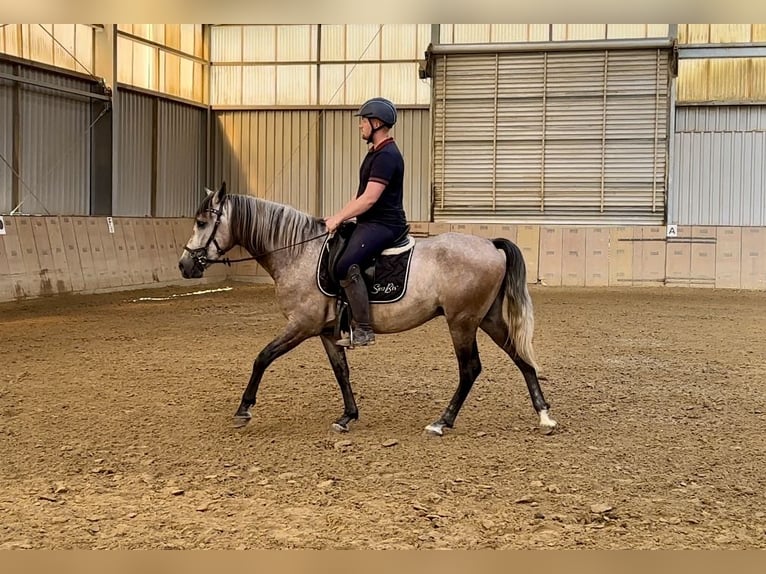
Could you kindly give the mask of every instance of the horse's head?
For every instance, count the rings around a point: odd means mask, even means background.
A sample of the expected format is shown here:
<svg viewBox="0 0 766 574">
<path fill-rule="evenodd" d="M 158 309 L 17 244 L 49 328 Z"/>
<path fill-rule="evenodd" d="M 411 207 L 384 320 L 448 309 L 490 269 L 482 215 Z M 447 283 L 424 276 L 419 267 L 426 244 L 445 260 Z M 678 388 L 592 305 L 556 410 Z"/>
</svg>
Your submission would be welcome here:
<svg viewBox="0 0 766 574">
<path fill-rule="evenodd" d="M 201 278 L 205 269 L 212 262 L 223 256 L 232 246 L 232 237 L 230 225 L 231 217 L 230 204 L 227 200 L 225 181 L 218 191 L 206 189 L 207 194 L 196 212 L 193 232 L 185 247 L 179 261 L 179 268 L 184 278 Z"/>
</svg>

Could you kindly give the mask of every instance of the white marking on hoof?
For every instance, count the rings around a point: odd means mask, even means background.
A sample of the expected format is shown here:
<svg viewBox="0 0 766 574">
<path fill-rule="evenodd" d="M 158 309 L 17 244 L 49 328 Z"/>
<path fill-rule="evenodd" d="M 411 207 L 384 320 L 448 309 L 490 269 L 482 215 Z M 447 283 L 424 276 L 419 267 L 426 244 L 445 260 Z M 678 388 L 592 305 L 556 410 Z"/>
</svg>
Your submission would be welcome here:
<svg viewBox="0 0 766 574">
<path fill-rule="evenodd" d="M 425 432 L 432 435 L 437 436 L 443 436 L 443 429 L 444 425 L 435 423 L 431 423 L 425 427 Z"/>
<path fill-rule="evenodd" d="M 557 422 L 551 418 L 550 418 L 546 409 L 539 411 L 540 421 L 540 427 L 544 429 L 553 429 L 557 426 Z"/>
<path fill-rule="evenodd" d="M 344 433 L 349 432 L 349 427 L 346 425 L 342 425 L 336 422 L 332 424 L 332 429 L 336 432 L 340 433 Z"/>
<path fill-rule="evenodd" d="M 234 419 L 234 427 L 237 428 L 241 428 L 245 426 L 250 422 L 251 418 L 251 417 L 248 413 L 248 416 L 235 416 Z"/>
</svg>

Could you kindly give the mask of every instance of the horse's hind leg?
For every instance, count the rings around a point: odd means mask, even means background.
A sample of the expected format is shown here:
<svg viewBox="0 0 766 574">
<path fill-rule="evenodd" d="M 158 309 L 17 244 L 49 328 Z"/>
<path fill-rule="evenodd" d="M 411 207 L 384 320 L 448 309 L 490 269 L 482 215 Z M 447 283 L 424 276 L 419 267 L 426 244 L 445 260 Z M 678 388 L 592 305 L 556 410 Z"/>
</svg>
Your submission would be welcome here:
<svg viewBox="0 0 766 574">
<path fill-rule="evenodd" d="M 557 426 L 556 421 L 550 418 L 548 411 L 550 407 L 544 398 L 535 368 L 517 356 L 513 343 L 509 336 L 508 324 L 502 314 L 502 302 L 499 298 L 494 304 L 481 323 L 480 328 L 488 334 L 496 344 L 506 352 L 520 370 L 526 382 L 533 406 L 538 414 L 541 429 L 547 432 Z"/>
<path fill-rule="evenodd" d="M 350 421 L 358 419 L 358 411 L 353 391 L 350 382 L 349 369 L 346 357 L 345 350 L 335 344 L 335 338 L 332 333 L 328 334 L 322 334 L 320 337 L 326 352 L 342 394 L 344 405 L 344 414 L 336 421 L 332 425 L 333 429 L 339 432 L 347 432 L 349 429 L 348 425 Z"/>
<path fill-rule="evenodd" d="M 476 328 L 475 323 L 471 326 L 464 326 L 450 325 L 450 330 L 459 367 L 459 385 L 449 404 L 440 418 L 436 421 L 428 425 L 425 429 L 428 433 L 441 436 L 445 427 L 452 428 L 459 412 L 475 381 L 478 377 L 482 369 L 480 361 L 476 339 Z"/>
</svg>

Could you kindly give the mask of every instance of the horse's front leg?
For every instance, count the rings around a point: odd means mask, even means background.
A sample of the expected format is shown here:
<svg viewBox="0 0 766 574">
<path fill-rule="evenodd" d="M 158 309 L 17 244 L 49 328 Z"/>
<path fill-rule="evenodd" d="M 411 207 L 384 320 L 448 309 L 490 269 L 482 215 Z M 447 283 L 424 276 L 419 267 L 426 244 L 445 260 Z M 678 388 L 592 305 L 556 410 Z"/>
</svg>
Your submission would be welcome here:
<svg viewBox="0 0 766 574">
<path fill-rule="evenodd" d="M 273 361 L 296 347 L 305 340 L 317 334 L 294 324 L 289 326 L 282 334 L 267 344 L 255 359 L 250 379 L 234 418 L 236 427 L 245 426 L 250 420 L 252 416 L 250 412 L 251 407 L 255 405 L 258 388 L 265 371 Z"/>
<path fill-rule="evenodd" d="M 338 432 L 346 432 L 350 429 L 348 425 L 350 421 L 358 419 L 358 410 L 352 388 L 350 382 L 350 376 L 349 369 L 344 348 L 336 345 L 334 334 L 331 332 L 321 334 L 321 339 L 342 394 L 344 405 L 344 412 L 342 416 L 333 423 L 332 428 Z"/>
</svg>

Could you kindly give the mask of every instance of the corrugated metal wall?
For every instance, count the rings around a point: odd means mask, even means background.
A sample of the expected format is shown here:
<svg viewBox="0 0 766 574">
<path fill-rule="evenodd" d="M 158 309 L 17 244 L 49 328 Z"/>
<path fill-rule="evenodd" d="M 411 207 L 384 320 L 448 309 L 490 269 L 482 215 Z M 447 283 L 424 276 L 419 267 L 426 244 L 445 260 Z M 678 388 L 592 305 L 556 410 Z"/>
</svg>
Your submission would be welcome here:
<svg viewBox="0 0 766 574">
<path fill-rule="evenodd" d="M 204 65 L 200 60 L 203 56 L 202 24 L 118 24 L 117 76 L 119 82 L 127 85 L 160 92 L 198 102 L 204 101 L 203 84 L 202 80 Z M 158 46 L 147 45 L 125 34 L 127 33 L 158 43 L 172 49 L 172 53 Z"/>
<path fill-rule="evenodd" d="M 167 217 L 193 216 L 204 190 L 205 180 L 206 145 L 206 130 L 207 114 L 204 109 L 160 99 L 158 111 L 158 139 L 156 216 Z"/>
<path fill-rule="evenodd" d="M 648 38 L 667 37 L 670 27 L 666 24 L 440 24 L 440 42 L 446 44 L 557 41 Z"/>
<path fill-rule="evenodd" d="M 205 109 L 120 88 L 118 92 L 119 102 L 118 184 L 115 194 L 113 211 L 115 215 L 132 216 L 180 217 L 192 216 L 202 196 L 205 180 L 207 113 Z M 152 210 L 153 167 L 156 159 L 156 196 L 154 214 Z M 156 148 L 157 158 L 152 154 Z M 157 142 L 152 141 L 156 134 Z"/>
<path fill-rule="evenodd" d="M 214 181 L 217 186 L 224 179 L 232 192 L 254 195 L 294 206 L 302 211 L 321 216 L 335 212 L 354 196 L 358 186 L 359 168 L 367 148 L 359 136 L 357 119 L 351 110 L 298 111 L 263 111 L 216 112 L 214 141 Z M 430 127 L 428 110 L 400 110 L 400 119 L 393 133 L 405 158 L 406 166 L 405 193 L 405 208 L 410 221 L 429 220 Z"/>
<path fill-rule="evenodd" d="M 716 58 L 714 59 L 680 59 L 679 64 L 677 91 L 677 100 L 682 103 L 699 103 L 716 102 L 731 103 L 754 102 L 763 103 L 766 99 L 766 58 Z M 766 41 L 766 24 L 678 24 L 678 41 L 680 45 L 696 45 L 719 44 L 723 47 L 732 43 L 744 44 Z"/>
<path fill-rule="evenodd" d="M 669 199 L 668 222 L 684 225 L 758 226 L 766 226 L 766 109 L 764 105 L 752 106 L 685 106 L 677 108 L 673 168 L 673 185 Z"/>
<path fill-rule="evenodd" d="M 113 200 L 113 214 L 119 216 L 146 216 L 151 215 L 153 108 L 153 97 L 122 89 L 117 91 L 118 105 L 118 116 L 115 120 L 118 126 L 118 135 L 117 180 Z"/>
<path fill-rule="evenodd" d="M 359 167 L 368 149 L 358 132 L 358 119 L 351 110 L 328 110 L 323 113 L 322 146 L 323 155 L 322 168 L 322 213 L 328 215 L 337 211 L 348 201 L 355 196 L 359 183 Z M 399 119 L 392 133 L 404 157 L 405 163 L 404 206 L 409 221 L 428 221 L 430 217 L 430 172 L 431 168 L 430 149 L 430 119 L 428 110 L 414 109 L 399 110 Z"/>
<path fill-rule="evenodd" d="M 678 24 L 678 40 L 680 44 L 733 43 L 761 42 L 766 41 L 766 24 Z"/>
<path fill-rule="evenodd" d="M 78 24 L 3 24 L 0 30 L 0 52 L 82 73 L 89 73 L 93 71 L 94 51 L 94 30 L 90 25 Z"/>
<path fill-rule="evenodd" d="M 13 139 L 12 125 L 13 105 L 12 83 L 4 80 L 0 80 L 0 127 L 0 153 L 8 163 L 12 163 Z M 0 213 L 8 213 L 16 206 L 12 206 L 12 187 L 13 177 L 11 169 L 4 162 L 0 160 Z M 0 63 L 0 72 L 12 74 L 12 66 Z"/>
<path fill-rule="evenodd" d="M 430 25 L 400 24 L 351 24 L 347 25 L 258 25 L 247 26 L 217 25 L 211 28 L 211 103 L 215 106 L 305 106 L 314 105 L 331 106 L 356 105 L 373 96 L 385 96 L 399 105 L 429 104 L 430 99 L 430 82 L 418 78 L 418 65 L 430 40 Z"/>
<path fill-rule="evenodd" d="M 684 103 L 725 102 L 766 102 L 766 58 L 721 58 L 719 59 L 680 59 L 679 64 L 678 89 L 678 101 Z"/>
<path fill-rule="evenodd" d="M 93 120 L 89 102 L 60 92 L 21 84 L 21 176 L 32 192 L 22 185 L 20 191 L 24 213 L 44 213 L 70 215 L 89 214 L 90 173 L 90 125 Z M 39 70 L 22 68 L 21 75 L 50 84 L 70 87 L 85 91 L 90 89 L 91 84 L 85 81 Z"/>
<path fill-rule="evenodd" d="M 254 111 L 216 112 L 214 134 L 213 179 L 217 188 L 221 181 L 226 181 L 228 189 L 234 193 L 249 194 L 286 204 L 315 215 L 319 215 L 318 171 L 319 167 L 319 111 L 294 111 L 252 110 Z"/>
</svg>

